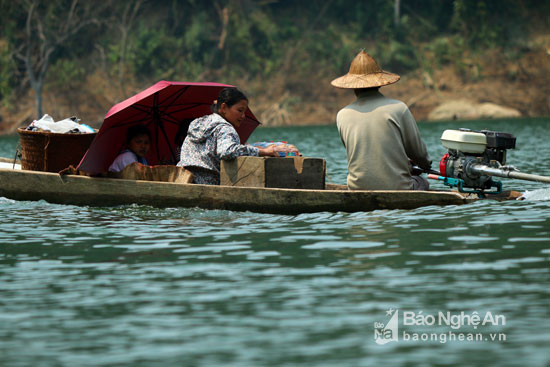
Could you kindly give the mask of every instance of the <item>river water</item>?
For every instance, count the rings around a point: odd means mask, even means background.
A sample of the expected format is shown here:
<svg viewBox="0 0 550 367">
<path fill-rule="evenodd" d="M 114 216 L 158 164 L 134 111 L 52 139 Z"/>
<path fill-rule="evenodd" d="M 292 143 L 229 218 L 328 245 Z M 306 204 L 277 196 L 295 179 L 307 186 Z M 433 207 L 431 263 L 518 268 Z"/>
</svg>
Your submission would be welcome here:
<svg viewBox="0 0 550 367">
<path fill-rule="evenodd" d="M 144 206 L 82 207 L 0 199 L 0 366 L 488 366 L 548 366 L 550 335 L 549 296 L 550 274 L 550 189 L 539 183 L 505 180 L 504 188 L 525 191 L 528 200 L 504 202 L 482 201 L 467 205 L 353 213 L 319 213 L 288 216 L 212 210 L 171 208 L 161 209 Z M 550 119 L 420 124 L 421 133 L 435 162 L 445 151 L 438 140 L 444 128 L 486 128 L 513 133 L 518 137 L 517 149 L 509 152 L 508 161 L 525 172 L 550 176 Z M 346 157 L 334 126 L 257 129 L 250 141 L 283 140 L 296 144 L 306 156 L 326 158 L 329 182 L 346 183 Z M 0 156 L 12 157 L 17 143 L 17 137 L 0 137 Z"/>
</svg>

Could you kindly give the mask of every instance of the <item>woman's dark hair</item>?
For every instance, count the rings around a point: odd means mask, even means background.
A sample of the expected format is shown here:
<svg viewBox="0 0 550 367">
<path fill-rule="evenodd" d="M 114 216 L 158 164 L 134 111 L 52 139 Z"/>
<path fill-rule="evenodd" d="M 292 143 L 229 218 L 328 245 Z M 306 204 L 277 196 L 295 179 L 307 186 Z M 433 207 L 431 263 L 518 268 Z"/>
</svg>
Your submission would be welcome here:
<svg viewBox="0 0 550 367">
<path fill-rule="evenodd" d="M 248 103 L 248 99 L 243 92 L 238 89 L 234 87 L 227 87 L 220 91 L 216 103 L 212 105 L 212 112 L 218 112 L 223 102 L 229 107 L 231 107 L 237 103 L 242 100 L 246 100 Z"/>
<path fill-rule="evenodd" d="M 151 141 L 151 134 L 148 128 L 143 125 L 135 125 L 130 127 L 129 127 L 126 134 L 126 143 L 129 144 L 132 139 L 137 136 L 146 135 L 148 136 Z"/>
</svg>

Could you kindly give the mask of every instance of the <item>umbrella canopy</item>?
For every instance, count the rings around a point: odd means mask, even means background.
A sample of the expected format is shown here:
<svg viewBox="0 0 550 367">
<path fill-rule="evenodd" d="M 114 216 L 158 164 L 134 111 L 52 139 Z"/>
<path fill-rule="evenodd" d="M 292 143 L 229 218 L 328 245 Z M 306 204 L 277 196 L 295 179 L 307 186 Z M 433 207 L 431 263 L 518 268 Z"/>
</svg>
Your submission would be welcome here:
<svg viewBox="0 0 550 367">
<path fill-rule="evenodd" d="M 78 169 L 93 174 L 105 172 L 116 157 L 125 148 L 127 128 L 134 125 L 144 125 L 150 130 L 152 139 L 150 150 L 146 158 L 151 165 L 178 161 L 175 139 L 181 124 L 187 124 L 194 119 L 211 113 L 211 105 L 223 88 L 234 86 L 217 83 L 198 83 L 161 81 L 132 97 L 112 107 L 107 114 L 97 135 L 79 164 Z M 245 119 L 237 129 L 241 143 L 245 143 L 259 122 L 248 108 Z"/>
</svg>

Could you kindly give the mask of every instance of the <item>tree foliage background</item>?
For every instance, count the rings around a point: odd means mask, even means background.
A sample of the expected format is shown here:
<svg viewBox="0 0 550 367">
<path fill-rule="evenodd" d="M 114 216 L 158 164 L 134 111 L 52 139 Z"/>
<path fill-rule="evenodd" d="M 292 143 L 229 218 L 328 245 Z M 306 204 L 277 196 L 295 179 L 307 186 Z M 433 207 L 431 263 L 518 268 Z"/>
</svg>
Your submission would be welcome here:
<svg viewBox="0 0 550 367">
<path fill-rule="evenodd" d="M 419 70 L 429 74 L 446 65 L 464 69 L 463 78 L 475 78 L 468 65 L 476 55 L 496 49 L 506 59 L 518 59 L 530 49 L 527 40 L 532 32 L 549 30 L 550 3 L 537 0 L 312 0 L 307 2 L 283 0 L 217 0 L 213 1 L 141 0 L 0 0 L 0 102 L 5 115 L 21 109 L 21 101 L 32 94 L 33 102 L 32 119 L 42 113 L 42 97 L 47 96 L 45 110 L 52 111 L 59 105 L 87 106 L 103 113 L 113 104 L 161 79 L 185 81 L 213 81 L 237 84 L 253 95 L 267 95 L 282 112 L 312 97 L 317 98 L 317 82 L 326 82 L 346 72 L 354 55 L 363 47 L 386 69 L 403 75 Z"/>
</svg>

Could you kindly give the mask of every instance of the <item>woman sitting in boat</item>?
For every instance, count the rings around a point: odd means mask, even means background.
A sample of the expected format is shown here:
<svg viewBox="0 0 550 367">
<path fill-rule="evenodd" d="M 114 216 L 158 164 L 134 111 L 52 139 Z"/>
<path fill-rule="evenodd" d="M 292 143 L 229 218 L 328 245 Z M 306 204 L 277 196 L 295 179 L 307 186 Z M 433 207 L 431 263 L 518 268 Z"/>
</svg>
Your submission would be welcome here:
<svg viewBox="0 0 550 367">
<path fill-rule="evenodd" d="M 111 165 L 108 170 L 111 172 L 120 172 L 127 166 L 135 162 L 138 162 L 145 165 L 149 165 L 145 157 L 149 150 L 150 149 L 151 135 L 150 131 L 143 125 L 137 125 L 128 128 L 126 136 L 126 143 L 127 149 L 125 150 L 117 156 Z"/>
<path fill-rule="evenodd" d="M 288 149 L 274 146 L 260 148 L 241 144 L 239 136 L 235 128 L 240 126 L 245 117 L 245 113 L 248 107 L 248 98 L 237 88 L 232 87 L 223 89 L 212 107 L 213 113 L 196 119 L 191 122 L 187 135 L 182 145 L 180 159 L 177 165 L 186 168 L 194 174 L 194 183 L 201 184 L 220 185 L 220 166 L 221 160 L 231 160 L 241 156 L 269 156 L 278 157 L 280 151 L 288 151 Z"/>
</svg>

